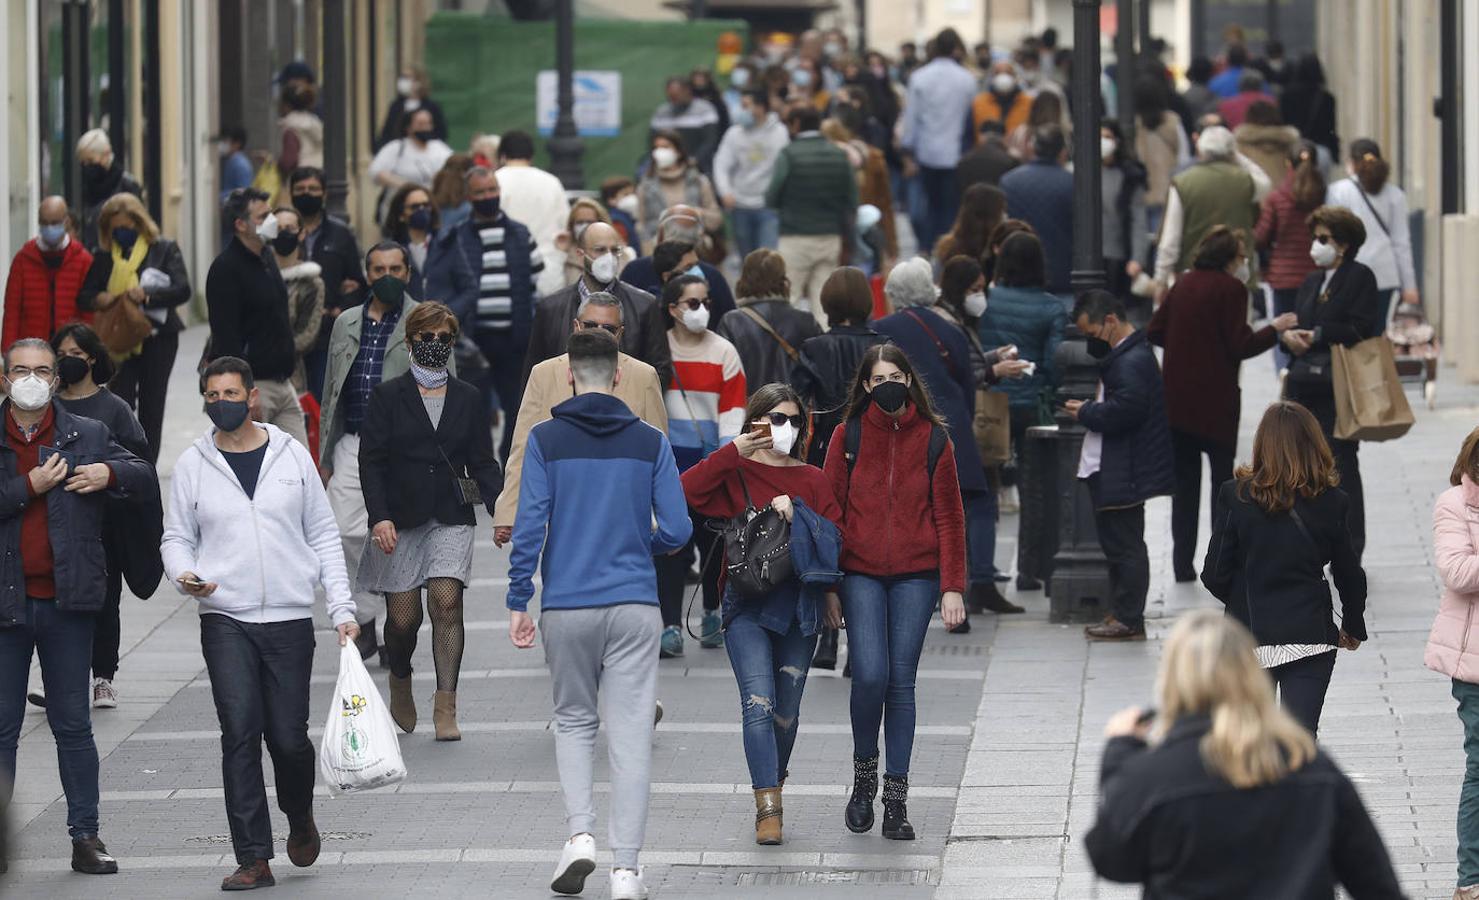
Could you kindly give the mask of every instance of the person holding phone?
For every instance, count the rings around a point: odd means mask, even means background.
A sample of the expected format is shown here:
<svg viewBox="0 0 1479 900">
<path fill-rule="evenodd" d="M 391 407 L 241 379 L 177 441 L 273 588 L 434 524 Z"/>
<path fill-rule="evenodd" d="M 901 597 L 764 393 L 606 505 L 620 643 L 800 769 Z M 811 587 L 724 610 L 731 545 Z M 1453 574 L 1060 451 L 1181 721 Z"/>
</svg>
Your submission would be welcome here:
<svg viewBox="0 0 1479 900">
<path fill-rule="evenodd" d="M 315 643 L 313 611 L 316 586 L 324 587 L 326 610 L 342 645 L 359 635 L 338 529 L 324 488 L 308 449 L 284 430 L 252 420 L 250 412 L 261 400 L 250 365 L 238 357 L 219 357 L 201 375 L 201 390 L 212 427 L 184 452 L 175 465 L 167 523 L 161 547 L 166 577 L 199 603 L 201 642 L 222 735 L 222 766 L 227 817 L 238 868 L 222 882 L 222 890 L 243 890 L 274 885 L 270 864 L 274 842 L 261 763 L 261 744 L 265 739 L 274 767 L 278 805 L 288 820 L 287 856 L 295 866 L 311 866 L 320 853 L 320 837 L 312 813 L 317 754 L 308 734 L 309 686 Z"/>
<path fill-rule="evenodd" d="M 846 626 L 852 675 L 851 714 L 854 748 L 854 787 L 846 809 L 846 826 L 855 833 L 870 831 L 874 820 L 872 803 L 878 788 L 878 732 L 883 724 L 888 755 L 884 778 L 882 835 L 891 840 L 912 840 L 916 836 L 907 816 L 908 779 L 915 724 L 915 678 L 927 631 L 938 601 L 944 623 L 949 628 L 965 620 L 963 592 L 967 589 L 965 520 L 954 459 L 945 425 L 907 356 L 897 346 L 886 344 L 867 349 L 851 389 L 846 417 L 830 440 L 825 472 L 843 508 L 842 592 L 827 595 L 826 622 L 831 629 Z"/>
</svg>

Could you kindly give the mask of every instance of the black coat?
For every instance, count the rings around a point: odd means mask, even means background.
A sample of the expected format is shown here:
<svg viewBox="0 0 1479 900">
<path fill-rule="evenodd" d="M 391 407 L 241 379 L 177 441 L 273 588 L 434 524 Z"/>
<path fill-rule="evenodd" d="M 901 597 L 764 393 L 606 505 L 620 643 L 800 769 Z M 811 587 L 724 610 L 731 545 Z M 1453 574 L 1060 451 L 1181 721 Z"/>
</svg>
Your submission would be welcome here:
<svg viewBox="0 0 1479 900">
<path fill-rule="evenodd" d="M 1309 351 L 1291 361 L 1288 381 L 1292 394 L 1307 392 L 1309 388 L 1322 386 L 1326 395 L 1331 391 L 1330 348 L 1335 345 L 1350 346 L 1382 333 L 1386 312 L 1372 272 L 1366 265 L 1349 259 L 1339 267 L 1331 279 L 1328 290 L 1324 289 L 1325 270 L 1317 270 L 1309 275 L 1299 289 L 1295 309 L 1299 319 L 1299 328 L 1314 331 L 1313 343 Z"/>
<path fill-rule="evenodd" d="M 1018 166 L 1020 162 L 1006 147 L 1001 139 L 989 139 L 961 157 L 956 170 L 958 187 L 961 193 L 973 185 L 979 183 L 997 186 L 1002 176 Z"/>
<path fill-rule="evenodd" d="M 361 304 L 366 283 L 360 251 L 354 234 L 344 223 L 324 213 L 313 240 L 313 250 L 308 259 L 321 267 L 321 275 L 325 288 L 325 309 L 346 309 Z M 356 281 L 356 288 L 348 293 L 341 292 L 341 285 L 345 279 Z M 326 347 L 330 326 L 320 330 L 320 344 Z M 326 320 L 332 322 L 332 317 L 326 315 Z"/>
<path fill-rule="evenodd" d="M 65 450 L 73 464 L 108 463 L 116 482 L 109 490 L 88 494 L 71 493 L 59 485 L 45 494 L 49 538 L 53 554 L 57 605 L 62 611 L 95 612 L 103 608 L 105 595 L 106 563 L 103 535 L 105 512 L 110 498 L 123 499 L 142 497 L 152 490 L 158 497 L 158 485 L 153 467 L 126 450 L 111 437 L 106 424 L 74 415 L 53 400 L 53 445 Z M 0 544 L 7 550 L 0 564 L 0 628 L 16 626 L 23 617 L 25 590 L 21 545 L 22 512 L 35 500 L 29 494 L 28 476 L 18 474 L 16 454 L 6 438 L 0 438 Z M 10 413 L 9 400 L 0 404 L 0 424 Z"/>
<path fill-rule="evenodd" d="M 773 337 L 740 308 L 723 315 L 715 331 L 734 345 L 743 365 L 748 393 L 768 384 L 787 381 L 793 364 L 792 358 Z M 786 298 L 745 302 L 742 307 L 754 310 L 799 354 L 803 342 L 822 333 L 812 313 L 794 308 Z"/>
<path fill-rule="evenodd" d="M 459 504 L 454 481 L 464 473 L 478 482 L 483 502 L 491 514 L 502 487 L 502 476 L 494 454 L 488 408 L 477 388 L 456 378 L 449 379 L 443 412 L 434 432 L 413 376 L 409 373 L 379 384 L 372 393 L 366 418 L 360 432 L 360 478 L 370 525 L 390 519 L 400 531 L 434 520 L 447 525 L 475 525 L 475 508 Z"/>
<path fill-rule="evenodd" d="M 253 252 L 234 236 L 211 266 L 207 276 L 206 295 L 211 333 L 209 354 L 212 359 L 228 356 L 242 357 L 251 365 L 255 379 L 263 381 L 286 380 L 292 376 L 297 360 L 293 332 L 288 313 L 288 291 L 275 261 L 267 250 L 260 254 Z"/>
<path fill-rule="evenodd" d="M 1382 900 L 1403 896 L 1383 841 L 1350 780 L 1323 753 L 1272 785 L 1240 790 L 1206 768 L 1198 744 L 1211 725 L 1206 716 L 1189 716 L 1175 722 L 1161 744 L 1152 748 L 1136 738 L 1113 738 L 1105 747 L 1100 776 L 1100 803 L 1096 822 L 1085 838 L 1085 846 L 1097 874 L 1112 881 L 1143 884 L 1146 900 L 1181 898 L 1242 898 L 1264 900 L 1331 900 L 1337 881 L 1354 900 Z"/>
<path fill-rule="evenodd" d="M 654 367 L 664 387 L 672 383 L 673 371 L 671 352 L 662 311 L 653 295 L 618 280 L 607 286 L 606 291 L 618 297 L 622 304 L 624 329 L 620 349 L 629 355 Z M 527 383 L 530 371 L 538 363 L 565 353 L 580 301 L 579 284 L 575 284 L 543 297 L 537 302 L 521 383 Z"/>
<path fill-rule="evenodd" d="M 1078 412 L 1079 423 L 1103 436 L 1097 504 L 1101 510 L 1134 506 L 1153 497 L 1170 494 L 1174 488 L 1171 439 L 1160 369 L 1143 331 L 1136 331 L 1114 348 L 1100 366 L 1105 400 L 1085 402 Z"/>
<path fill-rule="evenodd" d="M 1236 479 L 1221 485 L 1216 508 L 1218 512 L 1201 577 L 1206 588 L 1227 607 L 1227 612 L 1248 627 L 1260 645 L 1295 644 L 1336 644 L 1340 630 L 1361 641 L 1368 639 L 1363 617 L 1367 590 L 1366 578 L 1347 527 L 1349 501 L 1344 492 L 1331 488 L 1312 498 L 1300 498 L 1294 505 L 1308 536 L 1290 513 L 1270 514 L 1242 495 Z M 1338 629 L 1332 617 L 1332 596 L 1323 571 L 1328 562 L 1340 595 L 1343 623 Z"/>
<path fill-rule="evenodd" d="M 169 286 L 148 294 L 143 308 L 149 310 L 165 310 L 165 321 L 157 327 L 160 333 L 175 333 L 183 330 L 183 324 L 177 313 L 177 307 L 189 301 L 193 295 L 184 258 L 176 242 L 161 238 L 150 245 L 139 272 L 152 268 L 163 272 L 171 278 Z M 99 294 L 105 292 L 113 267 L 112 253 L 100 249 L 95 255 L 77 297 L 78 309 L 86 312 L 96 311 L 95 302 Z"/>
<path fill-rule="evenodd" d="M 812 414 L 812 443 L 807 460 L 820 467 L 825 460 L 826 449 L 835 427 L 843 421 L 844 408 L 864 354 L 871 346 L 889 342 L 889 338 L 865 326 L 843 325 L 831 328 L 828 332 L 808 339 L 800 346 L 800 357 L 791 369 L 790 382 Z"/>
</svg>

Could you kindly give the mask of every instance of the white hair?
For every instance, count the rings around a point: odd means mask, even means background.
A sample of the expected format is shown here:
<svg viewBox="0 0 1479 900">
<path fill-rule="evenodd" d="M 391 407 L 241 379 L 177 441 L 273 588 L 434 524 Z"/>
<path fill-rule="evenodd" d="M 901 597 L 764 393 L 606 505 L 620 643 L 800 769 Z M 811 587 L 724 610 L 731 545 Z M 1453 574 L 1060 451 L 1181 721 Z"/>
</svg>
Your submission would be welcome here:
<svg viewBox="0 0 1479 900">
<path fill-rule="evenodd" d="M 1236 141 L 1232 132 L 1223 126 L 1211 126 L 1203 130 L 1197 138 L 1197 148 L 1199 156 L 1204 160 L 1223 159 L 1230 159 L 1236 154 Z"/>
<path fill-rule="evenodd" d="M 937 294 L 933 280 L 933 272 L 930 262 L 924 258 L 917 256 L 895 266 L 889 275 L 885 285 L 885 295 L 895 308 L 923 306 L 931 306 L 936 302 Z"/>
<path fill-rule="evenodd" d="M 86 154 L 104 157 L 112 154 L 111 142 L 108 133 L 100 128 L 94 128 L 81 135 L 76 146 L 76 151 L 78 155 Z"/>
<path fill-rule="evenodd" d="M 580 302 L 577 309 L 577 318 L 581 317 L 590 306 L 616 309 L 618 313 L 618 318 L 624 319 L 624 311 L 620 299 L 608 292 L 601 291 L 588 293 Z"/>
<path fill-rule="evenodd" d="M 498 149 L 500 142 L 500 136 L 493 134 L 478 134 L 471 140 L 470 151 L 473 155 L 481 152 L 488 160 L 496 160 L 498 156 Z"/>
</svg>

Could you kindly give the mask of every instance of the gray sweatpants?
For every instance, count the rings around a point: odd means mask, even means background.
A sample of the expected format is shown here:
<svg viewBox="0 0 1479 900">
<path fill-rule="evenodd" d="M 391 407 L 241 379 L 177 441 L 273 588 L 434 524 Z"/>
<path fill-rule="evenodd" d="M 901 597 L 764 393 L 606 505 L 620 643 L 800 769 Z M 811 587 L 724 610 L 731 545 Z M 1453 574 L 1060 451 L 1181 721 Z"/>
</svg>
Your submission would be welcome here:
<svg viewBox="0 0 1479 900">
<path fill-rule="evenodd" d="M 644 838 L 650 786 L 651 747 L 662 620 L 657 605 L 625 604 L 610 607 L 543 611 L 539 623 L 553 684 L 556 752 L 570 835 L 593 833 L 596 819 L 592 800 L 595 741 L 602 720 L 598 710 L 598 691 L 607 693 L 606 723 L 611 786 L 608 842 L 617 868 L 635 868 Z"/>
</svg>

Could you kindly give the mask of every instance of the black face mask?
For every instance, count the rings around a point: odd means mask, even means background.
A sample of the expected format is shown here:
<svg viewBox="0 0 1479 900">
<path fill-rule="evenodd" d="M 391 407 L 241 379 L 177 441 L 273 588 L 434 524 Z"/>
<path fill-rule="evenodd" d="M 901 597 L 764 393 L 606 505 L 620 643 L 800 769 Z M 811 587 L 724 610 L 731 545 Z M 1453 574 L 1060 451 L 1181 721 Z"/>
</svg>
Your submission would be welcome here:
<svg viewBox="0 0 1479 900">
<path fill-rule="evenodd" d="M 419 130 L 414 132 L 413 131 L 413 136 L 418 140 L 424 143 L 428 143 L 436 138 L 435 130 Z"/>
<path fill-rule="evenodd" d="M 411 356 L 416 365 L 426 368 L 435 369 L 441 369 L 447 367 L 453 348 L 451 344 L 445 344 L 438 341 L 426 341 L 418 340 L 411 343 Z"/>
<path fill-rule="evenodd" d="M 223 432 L 235 432 L 246 420 L 249 413 L 249 406 L 247 401 L 232 401 L 223 399 L 206 404 L 206 412 L 208 416 L 218 429 Z"/>
<path fill-rule="evenodd" d="M 501 197 L 493 197 L 474 200 L 471 205 L 474 211 L 480 218 L 487 219 L 491 219 L 496 218 L 499 212 Z"/>
<path fill-rule="evenodd" d="M 1087 345 L 1086 347 L 1087 351 L 1093 358 L 1102 360 L 1108 356 L 1112 350 L 1112 346 L 1106 339 L 1091 335 L 1086 336 Z"/>
<path fill-rule="evenodd" d="M 323 209 L 324 199 L 322 195 L 302 194 L 296 194 L 291 197 L 292 206 L 304 216 L 310 218 L 316 215 Z"/>
<path fill-rule="evenodd" d="M 403 306 L 406 287 L 406 283 L 400 279 L 390 275 L 385 275 L 374 281 L 370 286 L 374 297 L 392 311 L 400 310 Z"/>
<path fill-rule="evenodd" d="M 278 255 L 285 256 L 292 254 L 297 249 L 299 242 L 299 234 L 295 232 L 282 231 L 273 239 L 272 244 L 274 250 Z"/>
<path fill-rule="evenodd" d="M 871 397 L 873 402 L 886 413 L 897 413 L 909 400 L 909 387 L 903 383 L 890 381 L 872 388 Z"/>
<path fill-rule="evenodd" d="M 81 174 L 84 186 L 91 190 L 102 187 L 106 183 L 109 173 L 109 168 L 97 163 L 86 163 L 81 165 Z"/>
<path fill-rule="evenodd" d="M 415 210 L 407 218 L 407 224 L 409 228 L 422 231 L 430 230 L 432 223 L 430 209 L 423 208 Z"/>
<path fill-rule="evenodd" d="M 57 361 L 57 374 L 63 384 L 69 386 L 79 383 L 88 375 L 92 368 L 90 363 L 84 358 L 72 356 L 61 356 Z"/>
</svg>

